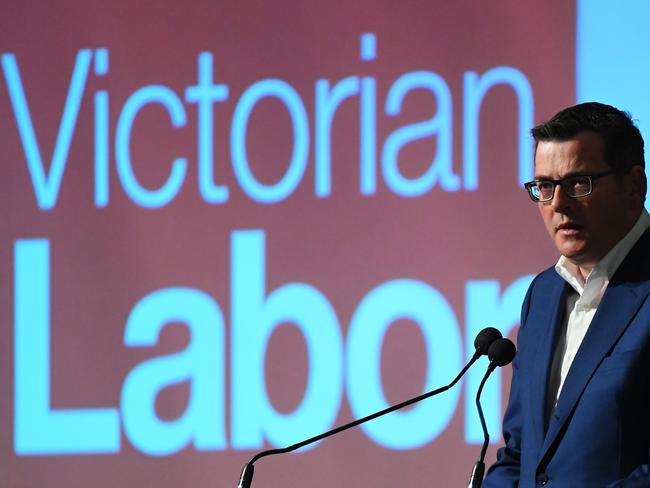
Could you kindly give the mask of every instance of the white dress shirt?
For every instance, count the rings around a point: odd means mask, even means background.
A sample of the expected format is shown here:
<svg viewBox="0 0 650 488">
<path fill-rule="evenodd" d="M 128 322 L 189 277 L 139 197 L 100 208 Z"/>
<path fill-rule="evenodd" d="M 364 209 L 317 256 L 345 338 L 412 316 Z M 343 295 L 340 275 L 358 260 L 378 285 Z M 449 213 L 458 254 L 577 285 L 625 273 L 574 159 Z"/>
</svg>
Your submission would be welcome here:
<svg viewBox="0 0 650 488">
<path fill-rule="evenodd" d="M 598 306 L 611 278 L 636 242 L 650 225 L 650 216 L 645 209 L 635 224 L 625 237 L 619 241 L 591 271 L 585 280 L 576 265 L 563 256 L 560 257 L 555 267 L 556 272 L 573 288 L 574 292 L 567 296 L 565 318 L 557 343 L 550 376 L 547 403 L 547 414 L 549 418 L 553 414 L 565 380 L 572 363 L 585 336 Z"/>
</svg>

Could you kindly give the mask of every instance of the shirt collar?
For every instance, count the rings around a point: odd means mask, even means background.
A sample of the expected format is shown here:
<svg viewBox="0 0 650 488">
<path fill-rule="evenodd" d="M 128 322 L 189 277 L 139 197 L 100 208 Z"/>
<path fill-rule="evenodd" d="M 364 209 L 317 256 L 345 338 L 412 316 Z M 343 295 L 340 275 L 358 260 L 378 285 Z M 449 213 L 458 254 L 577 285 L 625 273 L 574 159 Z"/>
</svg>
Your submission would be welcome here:
<svg viewBox="0 0 650 488">
<path fill-rule="evenodd" d="M 608 284 L 611 278 L 634 245 L 641 236 L 650 226 L 650 214 L 644 209 L 637 221 L 631 229 L 603 258 L 592 270 L 585 281 L 576 265 L 561 255 L 555 267 L 556 272 L 583 298 L 588 298 L 589 303 L 597 298 Z M 589 292 L 590 297 L 582 297 L 585 291 Z"/>
</svg>

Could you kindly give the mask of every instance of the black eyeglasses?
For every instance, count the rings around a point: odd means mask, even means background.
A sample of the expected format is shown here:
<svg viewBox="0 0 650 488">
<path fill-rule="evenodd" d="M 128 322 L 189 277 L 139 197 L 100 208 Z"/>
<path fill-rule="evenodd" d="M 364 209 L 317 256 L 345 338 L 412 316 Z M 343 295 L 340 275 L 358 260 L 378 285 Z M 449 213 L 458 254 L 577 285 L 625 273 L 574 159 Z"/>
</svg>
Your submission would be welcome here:
<svg viewBox="0 0 650 488">
<path fill-rule="evenodd" d="M 535 202 L 544 202 L 552 200 L 557 186 L 561 186 L 563 193 L 572 198 L 578 198 L 590 195 L 593 190 L 593 181 L 599 178 L 615 173 L 614 169 L 608 171 L 590 175 L 575 175 L 557 180 L 544 180 L 546 179 L 535 180 L 525 183 L 524 185 L 531 199 Z"/>
</svg>

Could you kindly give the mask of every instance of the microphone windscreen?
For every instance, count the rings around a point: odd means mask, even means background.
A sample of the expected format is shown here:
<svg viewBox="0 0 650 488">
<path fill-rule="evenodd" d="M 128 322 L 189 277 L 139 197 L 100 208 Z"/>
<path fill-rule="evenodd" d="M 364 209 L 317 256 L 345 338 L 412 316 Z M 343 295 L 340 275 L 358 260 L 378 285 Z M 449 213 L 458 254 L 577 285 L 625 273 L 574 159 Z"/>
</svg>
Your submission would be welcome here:
<svg viewBox="0 0 650 488">
<path fill-rule="evenodd" d="M 488 357 L 490 361 L 495 363 L 498 366 L 504 366 L 508 364 L 513 360 L 516 353 L 516 348 L 513 342 L 506 338 L 501 338 L 494 341 L 490 346 L 488 350 Z"/>
<path fill-rule="evenodd" d="M 502 338 L 502 335 L 500 331 L 493 327 L 487 327 L 480 331 L 476 337 L 474 342 L 474 346 L 477 353 L 481 355 L 487 354 L 490 347 L 495 341 Z"/>
</svg>

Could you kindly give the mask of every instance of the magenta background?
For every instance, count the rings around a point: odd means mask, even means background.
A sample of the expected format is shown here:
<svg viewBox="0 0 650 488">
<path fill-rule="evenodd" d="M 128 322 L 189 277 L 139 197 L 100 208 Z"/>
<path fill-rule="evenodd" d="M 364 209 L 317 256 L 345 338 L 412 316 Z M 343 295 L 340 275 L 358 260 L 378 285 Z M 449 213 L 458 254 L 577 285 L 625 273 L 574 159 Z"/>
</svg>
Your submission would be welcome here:
<svg viewBox="0 0 650 488">
<path fill-rule="evenodd" d="M 338 80 L 351 75 L 376 77 L 378 90 L 377 155 L 387 135 L 401 125 L 430 117 L 437 110 L 429 95 L 408 96 L 399 117 L 382 116 L 386 92 L 399 75 L 416 70 L 435 71 L 447 81 L 453 97 L 453 167 L 459 172 L 462 158 L 462 74 L 468 70 L 480 73 L 499 65 L 515 66 L 529 78 L 535 98 L 535 122 L 574 102 L 574 6 L 572 2 L 518 2 L 429 1 L 374 2 L 365 0 L 352 2 L 17 2 L 1 5 L 0 49 L 16 54 L 43 157 L 49 162 L 77 50 L 105 47 L 111 51 L 109 75 L 97 79 L 91 69 L 56 207 L 49 211 L 38 211 L 6 86 L 0 82 L 0 428 L 0 485 L 9 487 L 234 486 L 242 465 L 254 452 L 228 451 L 198 452 L 190 448 L 170 457 L 150 458 L 136 451 L 124 436 L 119 455 L 20 457 L 13 455 L 13 241 L 22 238 L 50 238 L 52 257 L 52 397 L 54 408 L 117 406 L 124 377 L 139 361 L 183 348 L 187 339 L 184 327 L 168 326 L 156 348 L 130 349 L 123 345 L 124 323 L 135 302 L 152 291 L 167 286 L 192 286 L 213 296 L 229 320 L 230 232 L 261 227 L 267 233 L 267 290 L 291 281 L 309 282 L 328 297 L 345 329 L 360 299 L 379 283 L 402 276 L 422 280 L 439 290 L 452 306 L 460 325 L 464 324 L 464 285 L 470 279 L 497 279 L 503 284 L 551 264 L 556 257 L 535 210 L 517 184 L 516 105 L 512 90 L 498 87 L 486 98 L 481 111 L 479 191 L 449 193 L 437 186 L 421 197 L 406 200 L 391 193 L 380 178 L 376 195 L 363 198 L 358 189 L 358 99 L 344 103 L 336 116 L 332 134 L 332 196 L 317 200 L 313 188 L 313 92 L 316 79 Z M 382 450 L 360 431 L 347 432 L 306 453 L 266 459 L 258 463 L 254 487 L 397 486 L 456 486 L 465 482 L 479 449 L 463 442 L 462 394 L 456 417 L 435 442 L 414 451 Z M 134 90 L 148 84 L 165 84 L 182 97 L 186 86 L 197 83 L 197 55 L 205 49 L 214 53 L 214 80 L 230 86 L 230 100 L 216 105 L 214 138 L 216 178 L 230 187 L 230 200 L 221 206 L 204 203 L 197 189 L 196 105 L 185 104 L 189 124 L 173 130 L 163 109 L 146 109 L 136 121 L 131 152 L 143 185 L 160 184 L 174 156 L 188 157 L 188 173 L 179 196 L 158 211 L 139 208 L 123 192 L 116 174 L 113 149 L 115 122 L 125 101 Z M 229 161 L 229 125 L 238 98 L 249 85 L 265 77 L 286 80 L 301 94 L 309 115 L 311 138 L 309 166 L 296 192 L 280 204 L 265 206 L 250 200 L 238 186 Z M 384 346 L 382 372 L 387 398 L 395 402 L 421 392 L 426 359 L 418 328 L 406 323 L 391 327 Z M 279 410 L 290 411 L 301 398 L 306 379 L 306 356 L 301 336 L 292 327 L 281 327 L 271 339 L 266 361 L 269 395 Z M 284 110 L 263 103 L 253 116 L 248 139 L 249 156 L 257 177 L 270 183 L 283 174 L 290 151 L 291 130 Z M 93 207 L 93 93 L 101 88 L 110 91 L 110 203 L 104 210 Z M 401 166 L 407 174 L 418 175 L 429 163 L 436 146 L 428 140 L 414 143 L 401 153 Z M 173 386 L 161 394 L 158 406 L 163 417 L 172 417 L 184 411 L 187 389 Z M 359 60 L 359 36 L 366 31 L 377 34 L 378 59 L 367 64 Z M 336 424 L 351 420 L 345 393 Z"/>
</svg>

